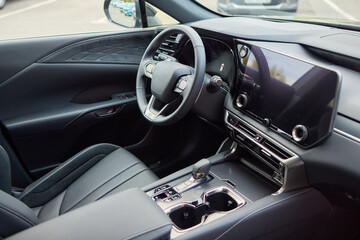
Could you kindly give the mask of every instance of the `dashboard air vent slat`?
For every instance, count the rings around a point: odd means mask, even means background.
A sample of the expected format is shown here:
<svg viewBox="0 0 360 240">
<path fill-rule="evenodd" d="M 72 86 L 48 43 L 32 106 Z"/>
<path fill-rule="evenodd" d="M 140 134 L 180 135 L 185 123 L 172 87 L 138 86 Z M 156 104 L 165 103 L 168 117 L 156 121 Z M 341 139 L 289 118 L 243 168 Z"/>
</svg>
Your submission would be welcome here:
<svg viewBox="0 0 360 240">
<path fill-rule="evenodd" d="M 175 34 L 166 38 L 157 51 L 154 57 L 155 60 L 163 60 L 167 57 L 166 56 L 170 56 L 173 57 L 175 53 L 176 52 L 182 35 L 180 34 Z"/>
<path fill-rule="evenodd" d="M 278 147 L 274 144 L 269 141 L 265 140 L 263 143 L 263 145 L 274 153 L 276 154 L 283 159 L 287 159 L 292 157 L 292 155 L 286 152 Z"/>
<path fill-rule="evenodd" d="M 252 137 L 255 137 L 257 133 L 250 128 L 239 122 L 236 127 L 237 127 L 244 131 Z"/>
</svg>

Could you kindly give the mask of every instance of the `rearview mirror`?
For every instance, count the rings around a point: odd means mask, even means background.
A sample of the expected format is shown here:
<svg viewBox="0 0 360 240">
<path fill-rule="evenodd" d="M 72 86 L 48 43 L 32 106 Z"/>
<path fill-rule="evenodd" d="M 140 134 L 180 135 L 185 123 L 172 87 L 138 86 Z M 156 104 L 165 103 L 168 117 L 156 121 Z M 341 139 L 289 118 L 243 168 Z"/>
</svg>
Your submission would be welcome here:
<svg viewBox="0 0 360 240">
<path fill-rule="evenodd" d="M 157 11 L 152 7 L 146 3 L 142 0 L 105 0 L 104 5 L 104 11 L 109 21 L 118 25 L 129 28 L 145 27 L 152 26 L 157 26 L 162 25 L 161 21 L 156 17 Z"/>
</svg>

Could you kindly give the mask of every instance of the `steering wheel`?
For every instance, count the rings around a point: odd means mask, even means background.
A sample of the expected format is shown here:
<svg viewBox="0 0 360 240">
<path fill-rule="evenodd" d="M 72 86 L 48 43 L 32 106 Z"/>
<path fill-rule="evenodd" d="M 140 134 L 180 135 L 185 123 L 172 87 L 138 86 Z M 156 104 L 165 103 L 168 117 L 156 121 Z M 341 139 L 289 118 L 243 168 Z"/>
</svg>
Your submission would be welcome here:
<svg viewBox="0 0 360 240">
<path fill-rule="evenodd" d="M 206 59 L 204 46 L 200 37 L 196 31 L 189 26 L 181 25 L 177 25 L 168 28 L 159 33 L 151 42 L 145 51 L 138 69 L 136 83 L 136 87 L 137 101 L 141 112 L 147 120 L 156 125 L 169 125 L 183 118 L 189 112 L 199 96 L 204 80 L 206 64 Z M 163 61 L 156 61 L 153 57 L 165 39 L 174 34 L 182 34 L 188 37 L 193 47 L 195 59 L 194 62 L 194 68 L 180 63 L 173 58 L 169 58 Z M 149 78 L 151 81 L 151 96 L 149 101 L 147 100 L 146 89 Z"/>
</svg>

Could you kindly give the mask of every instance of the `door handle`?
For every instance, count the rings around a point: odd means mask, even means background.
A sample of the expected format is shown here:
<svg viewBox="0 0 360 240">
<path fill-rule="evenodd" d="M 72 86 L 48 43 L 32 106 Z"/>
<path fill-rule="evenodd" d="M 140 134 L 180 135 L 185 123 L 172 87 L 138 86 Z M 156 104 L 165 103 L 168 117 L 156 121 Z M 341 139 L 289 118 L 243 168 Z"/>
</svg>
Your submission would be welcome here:
<svg viewBox="0 0 360 240">
<path fill-rule="evenodd" d="M 104 108 L 106 109 L 97 110 L 95 113 L 96 116 L 101 118 L 106 117 L 108 117 L 114 115 L 120 111 L 121 107 L 119 106 L 114 106 L 116 107 Z"/>
</svg>

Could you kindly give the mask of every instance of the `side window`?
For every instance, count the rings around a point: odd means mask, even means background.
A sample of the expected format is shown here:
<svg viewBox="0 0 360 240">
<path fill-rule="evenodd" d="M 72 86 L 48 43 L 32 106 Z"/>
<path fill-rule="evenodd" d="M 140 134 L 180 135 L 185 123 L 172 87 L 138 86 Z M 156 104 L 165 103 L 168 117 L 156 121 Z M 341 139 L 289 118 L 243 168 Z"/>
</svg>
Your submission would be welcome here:
<svg viewBox="0 0 360 240">
<path fill-rule="evenodd" d="M 98 32 L 115 31 L 127 30 L 128 28 L 120 26 L 110 22 L 104 13 L 104 0 L 88 0 L 84 1 L 64 0 L 20 0 L 14 1 L 9 0 L 3 9 L 0 9 L 0 30 L 1 28 L 0 40 L 59 35 Z M 154 25 L 165 25 L 178 23 L 172 18 L 165 13 L 158 9 L 149 5 L 153 11 L 147 15 L 154 15 L 150 23 L 154 23 Z M 129 16 L 134 12 L 132 8 L 126 10 L 120 11 L 120 3 L 125 3 L 128 5 L 134 1 L 124 0 L 115 0 L 111 6 L 119 16 L 125 16 L 132 19 L 136 16 Z"/>
<path fill-rule="evenodd" d="M 148 3 L 145 4 L 147 5 L 146 10 L 148 22 L 149 27 L 156 26 L 165 25 L 169 25 L 178 24 L 179 22 L 175 19 L 170 16 L 161 10 L 155 7 Z"/>
</svg>

